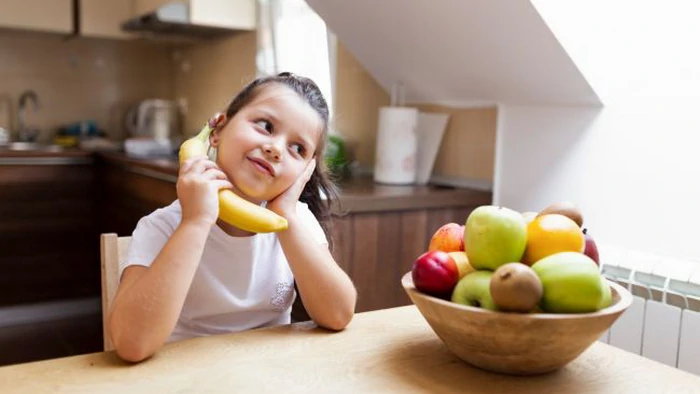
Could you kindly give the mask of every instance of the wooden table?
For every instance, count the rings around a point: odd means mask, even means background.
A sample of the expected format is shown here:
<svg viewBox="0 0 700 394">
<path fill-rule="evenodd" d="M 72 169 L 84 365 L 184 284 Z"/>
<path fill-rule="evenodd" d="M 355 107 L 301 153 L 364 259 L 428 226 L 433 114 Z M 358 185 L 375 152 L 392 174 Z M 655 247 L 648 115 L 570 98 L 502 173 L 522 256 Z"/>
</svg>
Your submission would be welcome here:
<svg viewBox="0 0 700 394">
<path fill-rule="evenodd" d="M 151 359 L 134 366 L 121 362 L 112 351 L 11 366 L 0 368 L 0 392 L 5 393 L 229 393 L 237 392 L 254 393 L 272 392 L 279 393 L 374 393 L 378 392 L 405 393 L 413 392 L 438 393 L 671 393 L 700 392 L 700 377 L 667 366 L 601 343 L 596 343 L 575 361 L 557 372 L 533 377 L 518 377 L 494 374 L 471 367 L 452 356 L 432 331 L 414 306 L 409 306 L 358 314 L 344 332 L 332 333 L 305 323 L 184 341 L 167 346 Z"/>
</svg>

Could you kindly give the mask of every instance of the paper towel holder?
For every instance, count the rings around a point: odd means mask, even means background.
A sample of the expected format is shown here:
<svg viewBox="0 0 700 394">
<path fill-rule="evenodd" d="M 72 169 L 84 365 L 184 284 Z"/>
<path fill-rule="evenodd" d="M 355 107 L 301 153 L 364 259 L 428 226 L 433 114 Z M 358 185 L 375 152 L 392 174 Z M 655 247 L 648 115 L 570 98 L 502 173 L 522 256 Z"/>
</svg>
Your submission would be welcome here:
<svg viewBox="0 0 700 394">
<path fill-rule="evenodd" d="M 405 107 L 405 89 L 402 81 L 397 81 L 391 87 L 391 106 L 380 108 L 377 135 L 377 142 L 375 156 L 374 181 L 378 183 L 400 185 L 426 185 L 429 181 L 441 141 L 449 118 L 449 114 L 427 113 L 421 113 L 417 108 Z"/>
<path fill-rule="evenodd" d="M 392 84 L 390 100 L 390 107 L 401 107 L 405 106 L 405 89 L 403 84 L 401 81 L 397 81 L 393 84 Z"/>
</svg>

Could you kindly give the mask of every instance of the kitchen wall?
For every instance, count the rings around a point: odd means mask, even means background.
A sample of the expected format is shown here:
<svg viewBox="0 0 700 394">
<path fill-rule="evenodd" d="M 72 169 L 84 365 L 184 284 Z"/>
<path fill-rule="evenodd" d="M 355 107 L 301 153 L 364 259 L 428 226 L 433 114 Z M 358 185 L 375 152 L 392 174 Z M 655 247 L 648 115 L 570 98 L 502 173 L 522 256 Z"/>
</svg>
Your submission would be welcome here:
<svg viewBox="0 0 700 394">
<path fill-rule="evenodd" d="M 354 158 L 360 165 L 371 166 L 374 161 L 376 142 L 376 131 L 378 123 L 378 112 L 380 107 L 389 105 L 390 101 L 389 94 L 382 88 L 378 84 L 367 71 L 347 49 L 342 43 L 338 41 L 337 50 L 337 68 L 334 107 L 335 115 L 334 128 L 338 130 L 345 138 Z"/>
<path fill-rule="evenodd" d="M 446 113 L 452 115 L 443 138 L 434 169 L 434 175 L 451 180 L 478 180 L 482 184 L 490 185 L 493 179 L 497 110 L 495 106 L 480 106 L 474 107 L 454 105 L 450 106 L 431 103 L 407 103 L 425 112 Z M 384 90 L 348 50 L 339 42 L 337 54 L 337 71 L 335 109 L 336 118 L 335 126 L 347 140 L 354 157 L 362 169 L 371 170 L 374 166 L 379 107 L 390 105 L 390 95 Z"/>
<path fill-rule="evenodd" d="M 81 38 L 73 39 L 46 34 L 5 31 L 0 31 L 0 96 L 4 94 L 11 96 L 13 108 L 12 112 L 14 129 L 17 127 L 16 111 L 20 94 L 27 89 L 35 89 L 40 101 L 40 110 L 28 109 L 26 118 L 28 123 L 40 127 L 43 131 L 41 139 L 46 141 L 52 137 L 56 128 L 80 120 L 93 119 L 115 139 L 124 137 L 122 118 L 128 105 L 146 98 L 174 98 L 174 89 L 172 83 L 174 69 L 171 63 L 168 46 L 145 41 L 124 41 Z M 5 114 L 0 112 L 0 124 L 5 123 Z"/>
<path fill-rule="evenodd" d="M 533 2 L 605 104 L 605 108 L 503 106 L 499 112 L 498 141 L 494 198 L 497 203 L 523 210 L 537 210 L 554 200 L 569 199 L 581 204 L 590 232 L 605 243 L 679 258 L 700 260 L 697 223 L 700 218 L 700 156 L 697 152 L 697 135 L 700 128 L 700 55 L 696 48 L 700 32 L 691 3 L 637 2 L 633 14 L 623 3 L 594 1 L 567 2 L 566 7 L 555 1 L 538 1 Z M 596 29 L 590 29 L 590 20 L 595 20 Z"/>
<path fill-rule="evenodd" d="M 174 61 L 172 71 L 174 78 L 174 96 L 181 102 L 186 104 L 186 113 L 184 117 L 184 127 L 183 132 L 187 135 L 195 135 L 211 115 L 218 111 L 224 111 L 229 102 L 245 85 L 256 77 L 256 32 L 245 32 L 228 37 L 203 42 L 174 51 Z"/>
<path fill-rule="evenodd" d="M 187 102 L 187 113 L 185 117 L 185 132 L 191 134 L 198 132 L 204 122 L 213 112 L 224 109 L 233 96 L 246 84 L 255 77 L 256 36 L 254 32 L 235 35 L 231 37 L 202 43 L 175 51 L 173 73 L 175 80 L 175 98 Z M 337 66 L 334 128 L 343 134 L 354 157 L 363 169 L 371 169 L 374 164 L 379 107 L 389 105 L 389 95 L 372 77 L 340 41 L 337 48 Z M 496 107 L 463 108 L 432 104 L 410 104 L 426 112 L 439 112 L 451 114 L 451 120 L 445 133 L 435 166 L 435 174 L 442 177 L 476 179 L 490 184 L 492 180 L 495 147 L 496 117 Z"/>
<path fill-rule="evenodd" d="M 60 37 L 55 35 L 0 30 L 0 95 L 7 94 L 12 100 L 12 118 L 13 130 L 17 127 L 17 109 L 19 96 L 25 89 L 34 89 L 39 96 L 41 109 L 27 111 L 27 119 L 30 124 L 39 126 L 43 131 L 42 140 L 48 141 L 58 127 L 78 120 L 93 119 L 108 132 L 110 138 L 118 140 L 128 137 L 123 127 L 123 118 L 128 107 L 142 99 L 153 98 L 178 99 L 186 108 L 183 131 L 187 134 L 194 134 L 212 113 L 223 109 L 234 95 L 248 82 L 255 77 L 256 32 L 246 32 L 223 38 L 203 41 L 193 45 L 144 40 L 122 40 Z M 0 108 L 0 126 L 6 123 L 4 111 Z"/>
<path fill-rule="evenodd" d="M 475 184 L 491 186 L 493 179 L 495 155 L 496 126 L 498 110 L 496 106 L 454 107 L 436 104 L 414 104 L 420 111 L 431 113 L 445 113 L 450 115 L 450 119 L 438 152 L 433 171 L 433 176 L 459 184 L 461 180 L 476 181 Z"/>
<path fill-rule="evenodd" d="M 16 129 L 17 100 L 22 91 L 33 88 L 38 94 L 42 105 L 39 111 L 28 110 L 27 121 L 45 130 L 41 140 L 48 141 L 58 127 L 78 120 L 93 119 L 108 132 L 110 138 L 118 140 L 127 137 L 123 125 L 123 117 L 129 105 L 146 98 L 178 99 L 186 109 L 183 132 L 187 135 L 194 135 L 213 112 L 224 109 L 233 96 L 255 76 L 256 32 L 248 32 L 186 46 L 142 40 L 121 40 L 78 38 L 69 39 L 47 34 L 1 31 L 0 39 L 0 95 L 9 94 L 13 101 L 12 122 Z M 389 95 L 340 42 L 338 46 L 334 127 L 346 137 L 352 154 L 362 168 L 371 170 L 374 162 L 376 133 L 379 107 L 389 105 Z M 494 107 L 474 108 L 417 103 L 409 104 L 428 112 L 446 112 L 452 115 L 435 166 L 435 174 L 443 177 L 477 179 L 491 183 L 493 171 L 496 111 Z M 5 123 L 4 114 L 0 112 L 0 124 Z"/>
</svg>

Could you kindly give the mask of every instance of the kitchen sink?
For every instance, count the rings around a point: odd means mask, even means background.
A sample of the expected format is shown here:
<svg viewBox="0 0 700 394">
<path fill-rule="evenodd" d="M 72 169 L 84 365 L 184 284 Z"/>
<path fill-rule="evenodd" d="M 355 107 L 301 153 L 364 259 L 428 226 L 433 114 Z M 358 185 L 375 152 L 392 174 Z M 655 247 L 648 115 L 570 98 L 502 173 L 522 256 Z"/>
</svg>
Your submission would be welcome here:
<svg viewBox="0 0 700 394">
<path fill-rule="evenodd" d="M 4 145 L 0 145 L 0 150 L 19 151 L 34 151 L 55 152 L 59 152 L 64 150 L 63 146 L 51 144 L 44 144 L 32 142 L 13 142 Z"/>
</svg>

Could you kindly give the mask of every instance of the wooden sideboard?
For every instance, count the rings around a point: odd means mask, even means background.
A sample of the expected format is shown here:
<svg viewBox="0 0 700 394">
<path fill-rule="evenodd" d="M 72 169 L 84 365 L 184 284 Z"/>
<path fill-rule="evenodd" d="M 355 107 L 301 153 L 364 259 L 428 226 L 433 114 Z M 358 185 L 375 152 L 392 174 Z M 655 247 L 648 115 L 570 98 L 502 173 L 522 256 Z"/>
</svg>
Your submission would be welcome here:
<svg viewBox="0 0 700 394">
<path fill-rule="evenodd" d="M 31 157 L 0 157 L 0 267 L 2 271 L 0 278 L 0 306 L 93 296 L 100 293 L 100 268 L 95 258 L 99 258 L 99 240 L 95 223 L 96 209 L 95 202 L 96 190 L 93 157 L 87 153 L 54 157 L 39 156 Z"/>
<path fill-rule="evenodd" d="M 456 207 L 452 208 L 420 209 L 399 211 L 361 213 L 350 213 L 336 220 L 333 232 L 335 243 L 333 253 L 336 260 L 352 279 L 358 291 L 357 311 L 361 312 L 411 304 L 400 283 L 400 278 L 411 269 L 413 263 L 418 256 L 426 251 L 430 237 L 442 224 L 449 222 L 464 222 L 472 207 Z"/>
<path fill-rule="evenodd" d="M 0 184 L 6 185 L 0 191 L 0 245 L 3 250 L 0 260 L 2 266 L 0 306 L 79 297 L 100 297 L 99 249 L 99 233 L 114 232 L 122 236 L 131 234 L 140 218 L 176 200 L 177 163 L 172 160 L 137 160 L 118 153 L 96 155 L 85 152 L 74 152 L 49 155 L 0 157 Z M 431 235 L 443 224 L 449 222 L 463 223 L 473 208 L 491 202 L 491 192 L 430 186 L 396 186 L 375 184 L 369 177 L 341 182 L 332 236 L 335 241 L 333 253 L 337 261 L 353 280 L 358 290 L 358 312 L 404 305 L 410 303 L 400 284 L 401 275 L 410 270 L 415 258 L 426 250 Z"/>
</svg>

